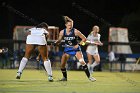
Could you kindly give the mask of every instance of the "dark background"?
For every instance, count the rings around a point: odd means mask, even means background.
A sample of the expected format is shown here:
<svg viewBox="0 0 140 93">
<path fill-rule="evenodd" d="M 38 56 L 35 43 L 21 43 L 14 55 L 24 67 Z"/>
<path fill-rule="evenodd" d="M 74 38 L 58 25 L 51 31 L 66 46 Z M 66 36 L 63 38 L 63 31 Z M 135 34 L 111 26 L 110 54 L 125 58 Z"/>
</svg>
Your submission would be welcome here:
<svg viewBox="0 0 140 93">
<path fill-rule="evenodd" d="M 64 0 L 66 1 L 58 0 L 38 0 L 40 1 L 32 0 L 13 0 L 5 1 L 3 0 L 0 4 L 0 39 L 12 39 L 13 29 L 16 25 L 35 25 L 35 24 L 27 19 L 23 18 L 19 15 L 10 10 L 4 6 L 8 4 L 17 10 L 28 16 L 38 22 L 46 22 L 50 25 L 55 26 L 59 26 L 60 30 L 64 28 L 64 21 L 62 15 L 66 15 L 73 19 L 74 21 L 74 27 L 78 29 L 86 36 L 88 35 L 93 25 L 99 25 L 101 30 L 100 33 L 102 36 L 101 40 L 103 41 L 107 41 L 108 39 L 108 29 L 110 26 L 119 27 L 127 27 L 129 32 L 129 40 L 132 41 L 140 41 L 139 33 L 140 31 L 140 1 L 138 0 L 78 0 Z"/>
</svg>

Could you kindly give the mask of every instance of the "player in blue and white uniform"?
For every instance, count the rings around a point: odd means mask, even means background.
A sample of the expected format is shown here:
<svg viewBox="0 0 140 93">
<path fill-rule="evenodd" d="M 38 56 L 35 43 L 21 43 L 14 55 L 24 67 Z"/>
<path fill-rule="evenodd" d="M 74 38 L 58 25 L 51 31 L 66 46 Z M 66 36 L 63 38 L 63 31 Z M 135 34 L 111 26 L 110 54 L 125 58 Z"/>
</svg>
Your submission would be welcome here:
<svg viewBox="0 0 140 93">
<path fill-rule="evenodd" d="M 73 20 L 66 16 L 64 16 L 65 22 L 65 24 L 66 28 L 60 31 L 58 40 L 54 43 L 56 45 L 61 42 L 62 39 L 64 39 L 65 43 L 66 48 L 65 46 L 64 51 L 64 52 L 61 59 L 61 69 L 63 76 L 63 78 L 59 81 L 67 81 L 67 76 L 66 65 L 67 61 L 71 55 L 77 56 L 76 57 L 79 61 L 81 64 L 82 65 L 87 77 L 88 77 L 89 80 L 94 81 L 94 78 L 91 77 L 87 66 L 84 60 L 83 55 L 81 51 L 80 45 L 84 43 L 86 41 L 86 37 L 78 30 L 74 28 L 73 27 Z M 76 39 L 78 37 L 80 37 L 82 39 L 80 43 L 78 43 Z"/>
</svg>

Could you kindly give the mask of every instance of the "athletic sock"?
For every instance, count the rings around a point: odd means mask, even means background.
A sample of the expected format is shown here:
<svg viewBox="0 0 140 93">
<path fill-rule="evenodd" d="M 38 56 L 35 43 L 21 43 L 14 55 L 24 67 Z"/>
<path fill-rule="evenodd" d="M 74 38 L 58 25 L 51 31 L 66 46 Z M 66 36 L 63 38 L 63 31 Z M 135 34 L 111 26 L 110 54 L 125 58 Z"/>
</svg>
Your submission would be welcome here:
<svg viewBox="0 0 140 93">
<path fill-rule="evenodd" d="M 88 63 L 87 66 L 90 71 L 91 68 L 91 64 Z"/>
<path fill-rule="evenodd" d="M 44 61 L 44 65 L 46 72 L 47 70 L 48 75 L 52 76 L 52 71 L 51 64 L 50 60 L 46 60 L 48 61 Z"/>
<path fill-rule="evenodd" d="M 91 75 L 93 73 L 93 69 L 91 65 L 91 64 L 88 63 L 88 65 L 87 63 L 88 69 Z"/>
<path fill-rule="evenodd" d="M 61 69 L 63 76 L 63 77 L 67 78 L 67 73 L 66 68 L 62 69 Z"/>
<path fill-rule="evenodd" d="M 20 65 L 18 71 L 18 72 L 22 73 L 22 72 L 26 65 L 28 61 L 28 59 L 24 57 L 23 57 L 20 63 Z"/>
<path fill-rule="evenodd" d="M 89 70 L 87 65 L 85 64 L 83 67 L 84 70 L 88 78 L 90 77 L 90 75 Z"/>
<path fill-rule="evenodd" d="M 91 66 L 92 71 L 96 65 L 97 66 L 99 63 L 95 61 L 94 62 Z"/>
</svg>

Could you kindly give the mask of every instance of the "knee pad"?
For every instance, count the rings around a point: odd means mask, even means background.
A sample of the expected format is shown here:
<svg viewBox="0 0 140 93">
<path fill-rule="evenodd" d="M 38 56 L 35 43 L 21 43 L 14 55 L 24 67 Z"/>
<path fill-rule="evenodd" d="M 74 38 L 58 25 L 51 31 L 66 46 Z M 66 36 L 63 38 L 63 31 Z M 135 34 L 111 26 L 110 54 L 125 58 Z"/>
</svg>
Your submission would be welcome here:
<svg viewBox="0 0 140 93">
<path fill-rule="evenodd" d="M 80 60 L 79 58 L 79 61 L 80 63 L 85 61 L 84 60 L 82 57 Z"/>
</svg>

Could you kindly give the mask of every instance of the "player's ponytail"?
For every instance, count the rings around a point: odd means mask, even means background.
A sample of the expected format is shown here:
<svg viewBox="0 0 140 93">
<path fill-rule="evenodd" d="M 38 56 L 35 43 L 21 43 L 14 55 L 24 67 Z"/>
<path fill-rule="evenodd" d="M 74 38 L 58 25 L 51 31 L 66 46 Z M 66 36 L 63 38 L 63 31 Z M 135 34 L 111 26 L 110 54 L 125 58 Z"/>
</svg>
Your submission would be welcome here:
<svg viewBox="0 0 140 93">
<path fill-rule="evenodd" d="M 73 24 L 73 20 L 67 16 L 63 16 L 65 23 L 66 25 L 68 22 L 72 22 Z"/>
</svg>

